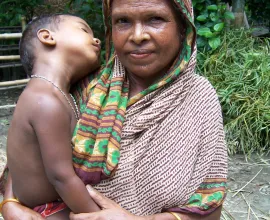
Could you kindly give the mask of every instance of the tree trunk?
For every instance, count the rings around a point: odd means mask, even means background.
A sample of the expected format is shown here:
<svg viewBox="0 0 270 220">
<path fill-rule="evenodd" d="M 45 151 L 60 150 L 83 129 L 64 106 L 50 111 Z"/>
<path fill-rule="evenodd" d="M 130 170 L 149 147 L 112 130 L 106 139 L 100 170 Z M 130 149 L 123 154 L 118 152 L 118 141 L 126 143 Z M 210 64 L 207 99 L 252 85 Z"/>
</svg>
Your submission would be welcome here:
<svg viewBox="0 0 270 220">
<path fill-rule="evenodd" d="M 244 16 L 245 0 L 233 0 L 232 3 L 232 10 L 235 16 L 234 26 L 237 28 L 243 27 L 244 25 Z"/>
</svg>

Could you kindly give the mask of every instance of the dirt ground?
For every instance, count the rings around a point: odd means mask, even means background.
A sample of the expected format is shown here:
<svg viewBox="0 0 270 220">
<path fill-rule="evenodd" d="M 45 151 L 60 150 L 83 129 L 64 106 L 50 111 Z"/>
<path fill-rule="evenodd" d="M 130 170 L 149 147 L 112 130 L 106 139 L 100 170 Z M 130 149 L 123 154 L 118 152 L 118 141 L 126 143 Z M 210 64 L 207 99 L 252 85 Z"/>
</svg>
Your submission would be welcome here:
<svg viewBox="0 0 270 220">
<path fill-rule="evenodd" d="M 242 155 L 236 155 L 229 158 L 228 194 L 223 207 L 223 210 L 221 219 L 226 220 L 233 220 L 231 219 L 240 220 L 259 220 L 270 220 L 270 155 L 266 156 L 253 155 L 251 159 L 247 159 Z M 5 154 L 6 148 L 7 132 L 12 116 L 13 109 L 1 109 L 1 106 L 6 105 L 14 105 L 22 89 L 14 89 L 6 91 L 0 90 L 0 172 L 3 169 L 6 162 L 6 158 Z"/>
</svg>

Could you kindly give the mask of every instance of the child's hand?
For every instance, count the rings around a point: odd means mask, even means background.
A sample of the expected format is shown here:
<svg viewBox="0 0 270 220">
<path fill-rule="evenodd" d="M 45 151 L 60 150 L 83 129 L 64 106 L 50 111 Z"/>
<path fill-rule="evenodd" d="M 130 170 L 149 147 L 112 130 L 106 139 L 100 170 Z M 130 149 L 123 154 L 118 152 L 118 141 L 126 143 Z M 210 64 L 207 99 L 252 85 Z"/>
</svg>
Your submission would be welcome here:
<svg viewBox="0 0 270 220">
<path fill-rule="evenodd" d="M 70 215 L 70 219 L 73 220 L 104 220 L 108 219 L 113 220 L 139 220 L 144 219 L 133 215 L 124 209 L 119 205 L 113 201 L 103 195 L 96 190 L 92 187 L 88 185 L 87 184 L 87 188 L 90 195 L 95 202 L 100 206 L 102 210 L 100 211 L 89 213 L 85 213 L 75 214 L 71 212 Z"/>
<path fill-rule="evenodd" d="M 5 204 L 2 209 L 2 214 L 5 220 L 44 220 L 44 218 L 38 213 L 18 203 L 10 202 L 9 202 Z"/>
</svg>

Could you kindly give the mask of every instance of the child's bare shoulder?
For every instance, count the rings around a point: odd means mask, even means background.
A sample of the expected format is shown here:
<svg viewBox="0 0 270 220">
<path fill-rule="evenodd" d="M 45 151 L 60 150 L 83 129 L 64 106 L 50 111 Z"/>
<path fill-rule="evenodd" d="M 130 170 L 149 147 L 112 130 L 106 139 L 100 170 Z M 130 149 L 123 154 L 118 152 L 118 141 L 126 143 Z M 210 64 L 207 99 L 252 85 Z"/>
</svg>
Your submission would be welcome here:
<svg viewBox="0 0 270 220">
<path fill-rule="evenodd" d="M 68 116 L 67 113 L 66 108 L 62 101 L 57 94 L 53 91 L 44 90 L 33 87 L 29 87 L 24 90 L 19 99 L 17 105 L 18 108 L 24 108 L 28 109 L 29 115 L 30 113 L 31 118 L 37 116 L 46 118 L 47 117 L 57 117 L 61 115 L 64 116 Z"/>
</svg>

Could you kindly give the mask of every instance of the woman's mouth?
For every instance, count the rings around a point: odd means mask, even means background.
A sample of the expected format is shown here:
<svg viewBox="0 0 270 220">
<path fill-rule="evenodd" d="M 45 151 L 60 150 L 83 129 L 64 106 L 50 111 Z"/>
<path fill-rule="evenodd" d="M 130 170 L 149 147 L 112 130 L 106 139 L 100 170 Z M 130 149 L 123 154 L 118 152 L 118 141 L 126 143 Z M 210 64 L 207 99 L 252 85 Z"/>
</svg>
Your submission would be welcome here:
<svg viewBox="0 0 270 220">
<path fill-rule="evenodd" d="M 152 55 L 152 52 L 148 50 L 135 50 L 137 51 L 133 51 L 129 53 L 130 56 L 135 59 L 144 59 Z"/>
</svg>

